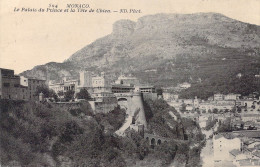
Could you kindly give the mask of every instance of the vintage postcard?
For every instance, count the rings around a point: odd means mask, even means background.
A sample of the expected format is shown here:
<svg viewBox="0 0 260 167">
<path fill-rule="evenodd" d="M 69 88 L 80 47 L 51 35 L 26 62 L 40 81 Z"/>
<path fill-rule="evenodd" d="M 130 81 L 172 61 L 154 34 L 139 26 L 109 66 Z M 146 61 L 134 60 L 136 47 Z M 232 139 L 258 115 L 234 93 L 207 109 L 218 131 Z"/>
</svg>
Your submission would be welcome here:
<svg viewBox="0 0 260 167">
<path fill-rule="evenodd" d="M 260 166 L 260 0 L 254 0 L 91 0 L 0 0 L 0 167 L 250 167 Z"/>
</svg>

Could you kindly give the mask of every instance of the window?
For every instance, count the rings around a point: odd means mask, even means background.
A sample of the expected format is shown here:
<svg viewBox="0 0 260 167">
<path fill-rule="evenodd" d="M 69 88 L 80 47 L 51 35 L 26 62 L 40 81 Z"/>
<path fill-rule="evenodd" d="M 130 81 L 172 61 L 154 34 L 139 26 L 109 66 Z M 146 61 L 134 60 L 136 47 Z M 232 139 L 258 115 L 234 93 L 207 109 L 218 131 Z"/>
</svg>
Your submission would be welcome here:
<svg viewBox="0 0 260 167">
<path fill-rule="evenodd" d="M 14 84 L 14 87 L 19 87 L 19 84 Z"/>
<path fill-rule="evenodd" d="M 3 86 L 6 87 L 10 87 L 10 83 L 3 83 Z"/>
</svg>

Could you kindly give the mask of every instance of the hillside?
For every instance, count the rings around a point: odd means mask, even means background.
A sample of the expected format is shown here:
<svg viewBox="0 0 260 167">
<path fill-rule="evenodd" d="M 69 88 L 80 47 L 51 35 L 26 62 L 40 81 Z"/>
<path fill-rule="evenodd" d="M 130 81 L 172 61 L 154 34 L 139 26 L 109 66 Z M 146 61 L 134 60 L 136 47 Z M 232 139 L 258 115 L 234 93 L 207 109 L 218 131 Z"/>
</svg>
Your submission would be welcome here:
<svg viewBox="0 0 260 167">
<path fill-rule="evenodd" d="M 169 116 L 169 111 L 178 113 L 165 102 L 161 100 L 147 103 L 146 113 L 150 113 L 148 120 L 151 133 L 169 138 L 171 140 L 158 146 L 153 149 L 150 147 L 148 141 L 136 132 L 130 130 L 128 137 L 120 137 L 114 134 L 124 123 L 126 115 L 125 110 L 118 107 L 108 113 L 93 113 L 89 103 L 85 102 L 77 104 L 65 104 L 45 103 L 5 100 L 0 100 L 0 158 L 0 166 L 24 166 L 28 167 L 43 166 L 54 167 L 59 166 L 63 167 L 68 166 L 107 167 L 122 167 L 145 166 L 143 167 L 167 166 L 173 161 L 186 164 L 189 167 L 194 167 L 199 165 L 199 153 L 202 147 L 201 145 L 204 138 L 198 125 L 195 121 L 183 119 L 178 116 L 178 122 Z M 190 147 L 191 142 L 200 144 L 197 148 Z M 176 158 L 176 160 L 174 155 L 183 157 L 182 159 Z M 187 140 L 183 140 L 185 134 Z M 187 155 L 194 155 L 190 157 Z"/>
<path fill-rule="evenodd" d="M 236 82 L 236 76 L 239 72 L 244 76 L 252 78 L 255 74 L 259 73 L 260 61 L 259 50 L 260 38 L 260 27 L 238 21 L 216 13 L 200 13 L 196 14 L 159 14 L 146 16 L 139 18 L 137 22 L 126 20 L 120 20 L 113 24 L 113 33 L 97 40 L 76 52 L 68 59 L 61 63 L 50 63 L 36 67 L 22 73 L 24 75 L 45 78 L 47 68 L 52 80 L 65 75 L 77 76 L 79 70 L 83 69 L 99 71 L 105 71 L 110 74 L 115 78 L 121 71 L 134 74 L 144 82 L 149 82 L 158 86 L 172 86 L 185 81 L 191 82 L 193 86 L 211 87 L 215 85 L 223 85 L 223 83 L 230 83 Z M 228 88 L 214 88 L 214 91 L 226 92 Z M 257 86 L 258 81 L 250 81 L 256 83 Z M 208 96 L 206 93 L 201 96 Z"/>
</svg>

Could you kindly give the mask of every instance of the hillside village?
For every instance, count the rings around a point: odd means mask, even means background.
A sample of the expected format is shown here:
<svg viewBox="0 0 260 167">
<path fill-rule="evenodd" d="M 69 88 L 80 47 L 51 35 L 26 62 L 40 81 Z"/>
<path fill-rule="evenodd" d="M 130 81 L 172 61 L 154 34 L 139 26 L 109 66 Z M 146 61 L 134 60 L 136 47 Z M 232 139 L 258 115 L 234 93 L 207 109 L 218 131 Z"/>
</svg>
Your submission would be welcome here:
<svg viewBox="0 0 260 167">
<path fill-rule="evenodd" d="M 187 156 L 189 152 L 194 152 L 198 149 L 202 149 L 203 137 L 201 131 L 195 121 L 182 119 L 174 108 L 172 108 L 163 100 L 161 95 L 158 95 L 154 86 L 147 84 L 142 84 L 135 76 L 119 76 L 117 80 L 113 82 L 103 73 L 97 74 L 87 71 L 81 71 L 79 79 L 73 79 L 65 77 L 59 82 L 43 80 L 39 80 L 35 78 L 27 78 L 23 76 L 15 75 L 13 70 L 5 69 L 1 69 L 1 105 L 5 106 L 3 112 L 3 118 L 14 119 L 13 116 L 17 119 L 15 115 L 22 112 L 18 110 L 25 110 L 21 113 L 33 112 L 37 117 L 37 111 L 46 108 L 43 106 L 54 108 L 67 109 L 72 116 L 76 116 L 82 119 L 78 124 L 82 121 L 91 119 L 96 119 L 104 127 L 103 131 L 104 135 L 111 135 L 115 137 L 118 142 L 120 137 L 131 141 L 138 136 L 137 142 L 143 141 L 145 145 L 140 145 L 146 149 L 150 150 L 152 156 L 161 149 L 165 147 L 175 147 L 175 151 L 167 154 L 170 158 L 165 162 L 157 158 L 159 163 L 163 163 L 170 164 L 176 154 L 175 164 L 193 164 L 198 163 L 199 154 L 193 157 L 184 159 L 177 158 L 182 155 Z M 117 117 L 121 118 L 113 123 L 110 121 L 100 121 L 113 114 L 119 112 L 116 116 L 108 118 L 113 120 Z M 134 161 L 136 164 L 146 156 L 147 158 L 144 162 L 149 164 L 148 153 L 146 153 Z M 186 149 L 180 152 L 176 155 L 177 146 Z M 86 105 L 85 102 L 90 105 L 83 110 L 78 106 Z M 21 103 L 14 109 L 10 103 Z M 8 123 L 1 125 L 1 127 L 12 126 Z M 23 105 L 32 108 L 28 110 L 24 109 Z M 15 112 L 9 116 L 8 112 Z M 38 112 L 51 112 L 47 110 Z M 24 128 L 17 124 L 18 128 Z M 51 150 L 56 150 L 50 146 Z M 63 161 L 58 161 L 58 163 L 63 163 Z M 12 111 L 17 109 L 19 112 Z M 136 147 L 140 147 L 139 143 Z M 193 146 L 195 143 L 196 147 Z"/>
<path fill-rule="evenodd" d="M 203 154 L 208 158 L 212 160 L 212 162 L 206 165 L 225 166 L 260 166 L 260 155 L 259 151 L 260 141 L 260 99 L 258 91 L 246 96 L 242 96 L 239 94 L 227 94 L 225 95 L 220 93 L 216 94 L 212 97 L 209 97 L 208 100 L 201 100 L 196 97 L 191 99 L 179 99 L 178 94 L 170 92 L 168 89 L 164 89 L 162 94 L 165 100 L 179 112 L 181 116 L 195 120 L 200 124 L 200 127 L 204 129 L 204 133 L 207 134 L 207 143 L 206 145 L 208 152 Z M 212 148 L 214 152 L 209 151 Z"/>
<path fill-rule="evenodd" d="M 79 79 L 73 79 L 65 76 L 60 82 L 48 80 L 42 80 L 15 75 L 13 70 L 1 69 L 1 99 L 24 100 L 34 100 L 42 102 L 46 101 L 50 103 L 65 104 L 67 103 L 76 104 L 87 99 L 94 113 L 108 113 L 116 108 L 118 105 L 125 110 L 127 115 L 124 123 L 115 133 L 120 136 L 127 136 L 129 130 L 133 130 L 139 133 L 148 140 L 151 146 L 154 147 L 164 141 L 170 140 L 160 135 L 151 134 L 147 133 L 147 120 L 145 117 L 144 101 L 149 100 L 164 99 L 168 104 L 176 109 L 177 113 L 173 114 L 170 110 L 170 115 L 176 122 L 179 118 L 178 114 L 183 118 L 191 119 L 199 124 L 207 138 L 205 149 L 213 148 L 214 165 L 221 165 L 226 164 L 238 166 L 260 165 L 260 156 L 259 152 L 260 140 L 260 98 L 258 92 L 254 92 L 248 96 L 242 96 L 239 94 L 215 94 L 207 100 L 203 100 L 196 97 L 189 99 L 180 99 L 178 94 L 173 92 L 166 88 L 162 88 L 161 94 L 153 85 L 147 84 L 142 84 L 135 76 L 127 76 L 121 75 L 114 82 L 103 72 L 99 75 L 89 71 L 84 71 L 80 72 Z M 50 95 L 46 96 L 43 92 L 39 92 L 40 87 L 48 87 L 57 97 Z M 186 89 L 190 87 L 190 84 L 186 82 L 178 85 L 179 89 Z M 77 95 L 85 89 L 88 95 L 82 98 Z M 69 99 L 66 99 L 67 94 L 71 95 Z"/>
<path fill-rule="evenodd" d="M 13 69 L 0 68 L 0 166 L 57 167 L 85 166 L 90 167 L 169 167 L 247 167 L 260 166 L 260 79 L 259 34 L 260 26 L 235 20 L 218 13 L 208 13 L 180 14 L 158 14 L 143 16 L 135 21 L 127 20 L 120 20 L 115 22 L 111 33 L 94 41 L 76 52 L 62 62 L 50 62 L 42 65 L 38 65 L 17 75 Z M 85 33 L 87 28 L 82 27 Z"/>
</svg>

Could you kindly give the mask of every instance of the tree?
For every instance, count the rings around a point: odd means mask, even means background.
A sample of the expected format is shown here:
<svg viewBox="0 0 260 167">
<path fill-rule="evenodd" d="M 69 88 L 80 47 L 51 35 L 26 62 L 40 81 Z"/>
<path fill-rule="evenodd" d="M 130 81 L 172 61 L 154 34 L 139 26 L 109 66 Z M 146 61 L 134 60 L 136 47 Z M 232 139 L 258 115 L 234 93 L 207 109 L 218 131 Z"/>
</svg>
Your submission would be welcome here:
<svg viewBox="0 0 260 167">
<path fill-rule="evenodd" d="M 56 92 L 55 94 L 54 90 L 50 89 L 46 86 L 38 86 L 36 89 L 35 95 L 37 96 L 41 93 L 43 93 L 45 98 L 54 98 L 54 99 L 56 102 L 58 98 Z"/>
<path fill-rule="evenodd" d="M 88 89 L 80 89 L 80 92 L 77 93 L 76 96 L 78 99 L 84 99 L 89 100 L 91 97 L 88 91 L 86 90 Z"/>
<path fill-rule="evenodd" d="M 217 114 L 218 113 L 218 109 L 214 108 L 213 111 L 214 114 Z"/>
<path fill-rule="evenodd" d="M 58 91 L 58 93 L 57 93 L 59 97 L 64 96 L 64 92 L 62 91 Z"/>
<path fill-rule="evenodd" d="M 186 110 L 186 104 L 184 102 L 181 106 L 180 110 L 181 112 L 185 112 Z"/>
<path fill-rule="evenodd" d="M 68 90 L 68 91 L 64 93 L 65 99 L 67 101 L 69 101 L 73 99 L 74 95 L 75 92 L 72 90 Z"/>
</svg>

